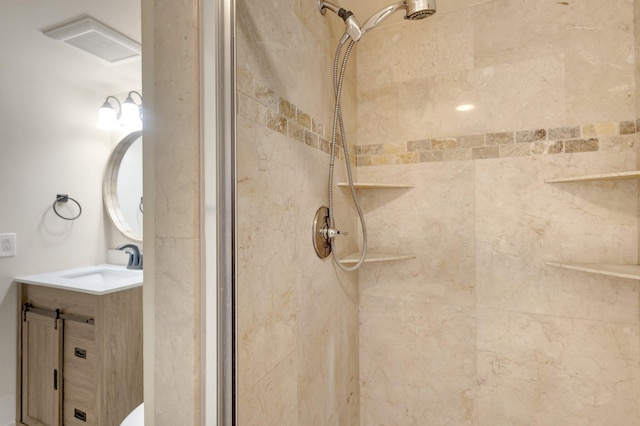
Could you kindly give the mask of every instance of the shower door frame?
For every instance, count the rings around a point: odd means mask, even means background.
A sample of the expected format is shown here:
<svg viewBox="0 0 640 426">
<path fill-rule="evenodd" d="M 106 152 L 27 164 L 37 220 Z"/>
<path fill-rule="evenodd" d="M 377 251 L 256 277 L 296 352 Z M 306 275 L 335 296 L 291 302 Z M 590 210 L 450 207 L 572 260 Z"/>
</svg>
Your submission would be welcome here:
<svg viewBox="0 0 640 426">
<path fill-rule="evenodd" d="M 208 426 L 233 426 L 237 424 L 236 375 L 236 335 L 235 331 L 236 303 L 236 119 L 235 111 L 236 103 L 235 0 L 204 0 L 201 4 L 201 36 L 202 128 L 204 143 L 203 153 L 204 183 L 202 216 L 204 220 L 202 246 L 204 256 L 203 269 L 203 300 L 205 316 L 203 320 L 203 335 L 205 339 L 202 359 L 205 378 L 203 387 L 204 397 L 201 404 L 204 423 Z"/>
</svg>

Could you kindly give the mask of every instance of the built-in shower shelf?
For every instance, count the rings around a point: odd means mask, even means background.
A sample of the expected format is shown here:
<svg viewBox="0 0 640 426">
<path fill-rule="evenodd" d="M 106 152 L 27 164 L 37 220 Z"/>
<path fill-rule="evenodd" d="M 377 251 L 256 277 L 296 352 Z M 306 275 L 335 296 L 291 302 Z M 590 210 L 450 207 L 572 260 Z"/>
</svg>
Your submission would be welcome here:
<svg viewBox="0 0 640 426">
<path fill-rule="evenodd" d="M 595 181 L 618 180 L 623 180 L 640 179 L 640 171 L 630 171 L 626 172 L 620 172 L 600 174 L 586 175 L 580 176 L 559 178 L 547 179 L 546 178 L 545 183 L 555 183 L 578 182 Z"/>
<path fill-rule="evenodd" d="M 394 184 L 376 183 L 354 183 L 354 187 L 357 189 L 400 189 L 413 188 L 413 185 Z M 345 182 L 341 182 L 337 184 L 340 187 L 349 187 L 349 183 Z"/>
<path fill-rule="evenodd" d="M 594 264 L 555 262 L 546 262 L 547 265 L 572 270 L 596 274 L 638 280 L 640 280 L 640 265 L 608 264 Z"/>
<path fill-rule="evenodd" d="M 415 255 L 405 254 L 394 254 L 375 252 L 367 251 L 366 257 L 363 263 L 371 263 L 384 262 L 406 260 L 415 258 Z M 362 253 L 358 252 L 348 256 L 340 261 L 341 263 L 346 265 L 358 263 Z"/>
</svg>

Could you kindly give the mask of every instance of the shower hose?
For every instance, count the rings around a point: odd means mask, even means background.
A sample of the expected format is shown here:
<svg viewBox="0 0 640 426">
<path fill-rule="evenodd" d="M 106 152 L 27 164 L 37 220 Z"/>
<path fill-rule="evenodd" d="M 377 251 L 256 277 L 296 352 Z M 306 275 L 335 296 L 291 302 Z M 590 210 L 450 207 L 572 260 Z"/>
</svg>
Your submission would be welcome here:
<svg viewBox="0 0 640 426">
<path fill-rule="evenodd" d="M 347 267 L 337 258 L 335 246 L 335 238 L 330 238 L 331 249 L 334 261 L 337 266 L 344 271 L 349 272 L 357 270 L 361 265 L 365 259 L 367 247 L 367 232 L 363 213 L 354 186 L 348 148 L 341 107 L 341 96 L 343 85 L 345 72 L 348 62 L 348 58 L 355 43 L 352 39 L 347 46 L 342 62 L 341 66 L 339 67 L 341 52 L 346 40 L 342 39 L 338 45 L 334 61 L 333 70 L 333 75 L 335 102 L 331 143 L 330 165 L 329 172 L 329 228 L 334 230 L 334 204 L 333 195 L 334 173 L 337 144 L 338 126 L 339 126 L 348 180 L 351 193 L 361 224 L 363 241 L 361 255 L 358 261 L 353 266 Z"/>
</svg>

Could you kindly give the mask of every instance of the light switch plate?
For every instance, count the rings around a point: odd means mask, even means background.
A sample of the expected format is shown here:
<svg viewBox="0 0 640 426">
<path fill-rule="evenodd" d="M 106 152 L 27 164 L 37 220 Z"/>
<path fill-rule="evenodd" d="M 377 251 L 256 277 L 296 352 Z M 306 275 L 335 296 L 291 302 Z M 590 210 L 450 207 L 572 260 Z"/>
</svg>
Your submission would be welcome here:
<svg viewBox="0 0 640 426">
<path fill-rule="evenodd" d="M 8 233 L 6 234 L 0 234 L 0 257 L 7 257 L 16 256 L 16 233 Z"/>
</svg>

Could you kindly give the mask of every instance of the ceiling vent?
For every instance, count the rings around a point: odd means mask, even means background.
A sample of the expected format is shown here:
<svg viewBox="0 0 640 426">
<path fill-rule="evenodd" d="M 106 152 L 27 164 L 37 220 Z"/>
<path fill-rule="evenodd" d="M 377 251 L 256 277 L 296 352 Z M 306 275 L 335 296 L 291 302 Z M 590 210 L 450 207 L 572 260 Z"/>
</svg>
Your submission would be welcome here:
<svg viewBox="0 0 640 426">
<path fill-rule="evenodd" d="M 137 56 L 141 55 L 141 48 L 140 44 L 134 41 L 90 17 L 85 17 L 78 20 L 50 29 L 43 31 L 43 34 L 51 38 L 62 41 L 99 57 L 109 62 L 113 63 Z"/>
</svg>

